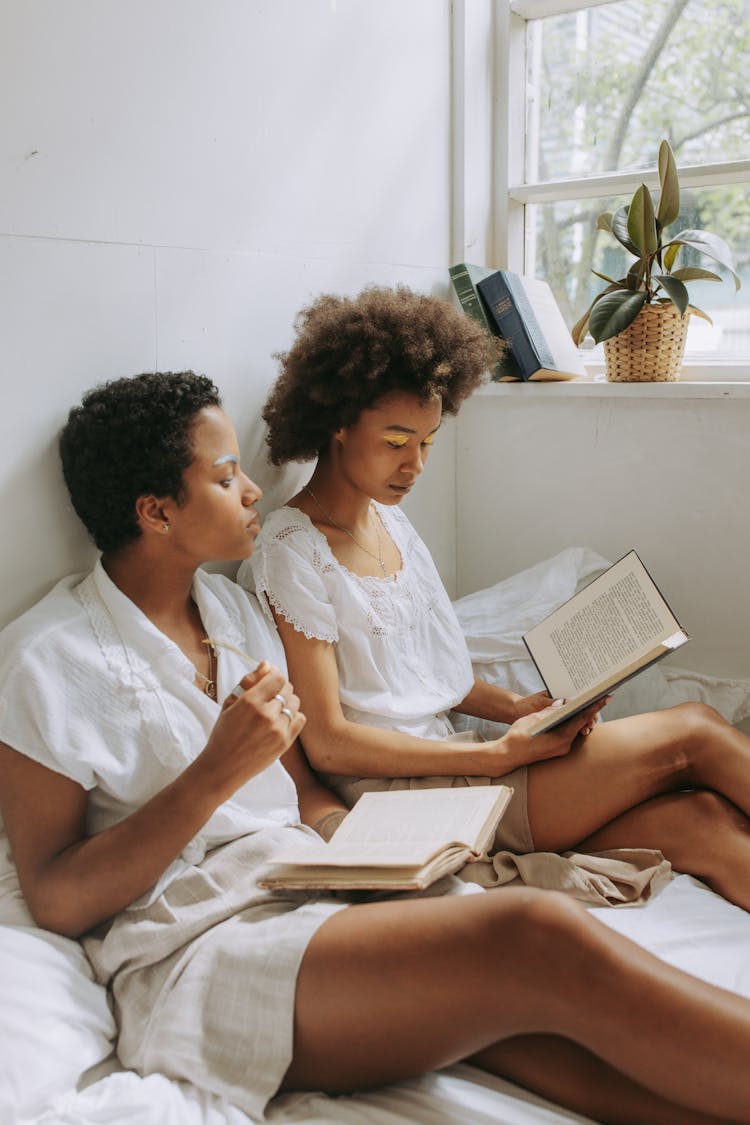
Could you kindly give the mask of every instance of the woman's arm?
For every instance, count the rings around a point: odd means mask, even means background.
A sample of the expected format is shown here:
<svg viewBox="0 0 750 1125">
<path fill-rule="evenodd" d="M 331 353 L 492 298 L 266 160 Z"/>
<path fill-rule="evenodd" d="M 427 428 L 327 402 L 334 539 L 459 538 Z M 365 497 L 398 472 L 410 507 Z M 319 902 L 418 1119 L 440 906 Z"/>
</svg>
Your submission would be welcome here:
<svg viewBox="0 0 750 1125">
<path fill-rule="evenodd" d="M 475 679 L 472 688 L 465 698 L 453 708 L 456 712 L 500 723 L 511 724 L 521 717 L 538 712 L 552 703 L 552 699 L 546 691 L 541 691 L 525 697 L 482 680 Z"/>
<path fill-rule="evenodd" d="M 523 764 L 568 753 L 574 739 L 591 721 L 602 704 L 597 704 L 554 730 L 535 737 L 527 735 L 524 728 L 535 722 L 533 717 L 519 719 L 502 738 L 484 743 L 431 740 L 351 722 L 345 718 L 340 704 L 338 671 L 333 646 L 324 641 L 306 638 L 279 614 L 275 618 L 286 652 L 289 671 L 303 704 L 307 720 L 302 742 L 310 763 L 316 770 L 360 777 L 382 777 L 459 775 L 500 777 Z"/>
<path fill-rule="evenodd" d="M 300 712 L 290 721 L 275 708 L 266 706 L 278 691 L 291 698 L 291 687 L 283 674 L 265 664 L 243 679 L 244 695 L 228 698 L 202 753 L 172 782 L 126 819 L 94 836 L 86 835 L 87 792 L 77 783 L 0 743 L 0 806 L 25 900 L 38 926 L 75 938 L 123 909 L 149 889 L 210 817 L 240 786 L 271 764 L 295 741 L 305 721 Z"/>
<path fill-rule="evenodd" d="M 310 768 L 298 741 L 281 758 L 282 763 L 292 778 L 297 790 L 301 822 L 312 828 L 327 841 L 343 819 L 348 810 L 342 801 L 318 780 Z"/>
</svg>

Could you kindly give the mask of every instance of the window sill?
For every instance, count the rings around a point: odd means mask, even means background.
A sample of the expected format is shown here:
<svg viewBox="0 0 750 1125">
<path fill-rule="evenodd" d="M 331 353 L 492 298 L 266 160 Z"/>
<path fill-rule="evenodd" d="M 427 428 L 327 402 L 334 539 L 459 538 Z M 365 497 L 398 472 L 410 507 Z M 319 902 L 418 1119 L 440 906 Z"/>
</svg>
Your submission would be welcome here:
<svg viewBox="0 0 750 1125">
<path fill-rule="evenodd" d="M 748 378 L 725 381 L 719 379 L 701 380 L 687 377 L 674 382 L 607 382 L 603 375 L 566 381 L 514 383 L 489 383 L 479 387 L 475 394 L 490 397 L 542 396 L 555 397 L 606 397 L 706 399 L 713 398 L 750 398 L 750 372 Z"/>
</svg>

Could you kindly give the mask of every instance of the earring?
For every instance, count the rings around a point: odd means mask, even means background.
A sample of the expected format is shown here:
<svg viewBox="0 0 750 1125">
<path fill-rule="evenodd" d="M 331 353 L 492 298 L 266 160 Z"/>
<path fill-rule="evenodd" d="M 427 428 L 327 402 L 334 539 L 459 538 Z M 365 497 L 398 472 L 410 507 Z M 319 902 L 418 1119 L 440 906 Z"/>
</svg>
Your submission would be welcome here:
<svg viewBox="0 0 750 1125">
<path fill-rule="evenodd" d="M 170 527 L 169 523 L 163 523 L 162 526 L 162 532 L 164 533 L 168 533 L 170 528 Z"/>
</svg>

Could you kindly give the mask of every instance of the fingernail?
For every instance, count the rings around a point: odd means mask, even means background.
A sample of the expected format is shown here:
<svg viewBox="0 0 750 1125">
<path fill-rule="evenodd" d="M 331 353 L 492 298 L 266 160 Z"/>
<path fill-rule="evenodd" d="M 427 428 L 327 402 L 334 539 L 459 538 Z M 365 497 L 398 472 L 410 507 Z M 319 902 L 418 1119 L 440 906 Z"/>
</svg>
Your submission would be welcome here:
<svg viewBox="0 0 750 1125">
<path fill-rule="evenodd" d="M 565 699 L 555 699 L 551 705 L 553 707 L 560 707 L 564 705 L 565 703 Z"/>
</svg>

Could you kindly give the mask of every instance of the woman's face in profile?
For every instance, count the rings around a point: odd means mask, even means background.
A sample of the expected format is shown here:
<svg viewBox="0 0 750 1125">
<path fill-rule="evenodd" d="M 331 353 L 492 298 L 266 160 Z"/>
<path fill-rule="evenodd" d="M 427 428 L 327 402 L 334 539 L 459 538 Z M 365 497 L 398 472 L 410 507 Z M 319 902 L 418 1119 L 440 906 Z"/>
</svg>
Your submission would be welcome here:
<svg viewBox="0 0 750 1125">
<path fill-rule="evenodd" d="M 429 451 L 441 422 L 441 400 L 436 396 L 424 402 L 411 393 L 396 391 L 384 396 L 362 413 L 355 423 L 338 431 L 334 438 L 337 448 L 339 468 L 355 486 L 378 502 L 390 505 L 398 504 L 409 492 L 423 470 Z"/>
<path fill-rule="evenodd" d="M 252 552 L 255 539 L 260 529 L 259 518 L 255 505 L 262 495 L 262 490 L 242 472 L 237 438 L 231 422 L 220 408 L 211 407 L 200 411 L 193 428 L 193 460 L 184 473 L 183 481 L 185 494 L 171 520 L 170 539 L 172 545 L 200 561 L 217 560 L 232 561 L 247 558 Z"/>
</svg>

